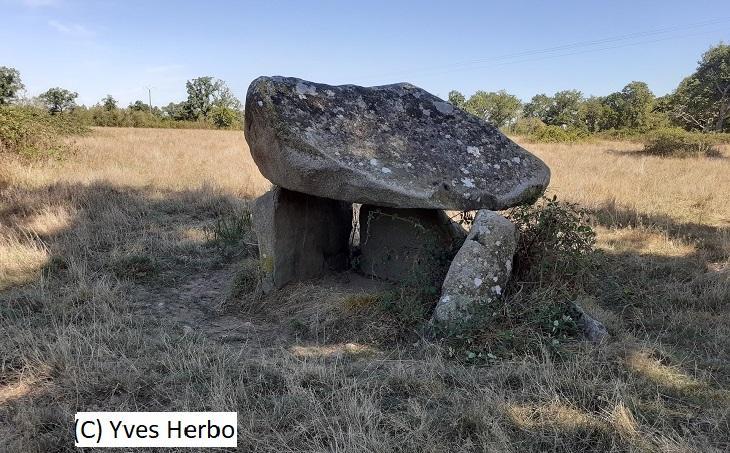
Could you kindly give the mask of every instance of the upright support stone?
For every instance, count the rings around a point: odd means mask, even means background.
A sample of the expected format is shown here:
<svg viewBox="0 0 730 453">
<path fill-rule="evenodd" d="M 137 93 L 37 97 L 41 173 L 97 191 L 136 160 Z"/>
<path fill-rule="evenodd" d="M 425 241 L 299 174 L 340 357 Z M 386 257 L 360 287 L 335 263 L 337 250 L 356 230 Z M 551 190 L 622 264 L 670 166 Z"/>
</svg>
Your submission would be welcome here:
<svg viewBox="0 0 730 453">
<path fill-rule="evenodd" d="M 455 225 L 443 211 L 427 209 L 405 209 L 389 208 L 367 205 L 362 205 L 359 216 L 360 232 L 360 248 L 361 252 L 359 266 L 361 271 L 371 276 L 394 281 L 406 280 L 421 272 L 429 275 L 433 271 L 429 266 L 450 254 L 452 250 L 460 244 L 465 234 L 459 225 Z"/>
<path fill-rule="evenodd" d="M 346 268 L 349 254 L 349 240 L 352 223 L 352 209 L 351 204 L 292 191 L 277 186 L 256 200 L 253 207 L 253 227 L 258 239 L 261 267 L 263 274 L 263 290 L 267 292 L 292 282 L 321 277 L 328 270 L 341 270 Z"/>
<path fill-rule="evenodd" d="M 515 226 L 508 220 L 495 212 L 487 210 L 479 210 L 466 240 L 452 262 L 443 284 L 441 296 L 433 315 L 433 320 L 439 322 L 466 320 L 479 305 L 488 303 L 501 296 L 511 275 L 513 258 L 517 244 L 517 234 Z"/>
</svg>

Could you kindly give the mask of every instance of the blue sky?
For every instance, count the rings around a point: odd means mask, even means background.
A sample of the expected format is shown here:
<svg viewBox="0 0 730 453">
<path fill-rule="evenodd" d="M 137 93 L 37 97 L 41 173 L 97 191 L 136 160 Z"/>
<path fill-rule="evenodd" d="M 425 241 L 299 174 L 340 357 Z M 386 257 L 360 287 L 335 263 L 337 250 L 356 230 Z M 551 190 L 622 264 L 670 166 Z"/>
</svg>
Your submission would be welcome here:
<svg viewBox="0 0 730 453">
<path fill-rule="evenodd" d="M 432 1 L 310 2 L 300 1 L 162 1 L 0 0 L 0 64 L 20 70 L 30 96 L 56 85 L 79 92 L 79 102 L 92 105 L 109 92 L 123 104 L 145 98 L 150 85 L 154 105 L 183 100 L 185 80 L 206 74 L 224 79 L 241 99 L 250 81 L 260 75 L 288 75 L 331 84 L 350 83 L 370 85 L 409 81 L 443 97 L 453 88 L 468 95 L 477 90 L 505 89 L 526 100 L 537 93 L 573 88 L 599 96 L 619 89 L 632 80 L 645 80 L 656 94 L 666 94 L 694 69 L 701 53 L 720 41 L 730 42 L 730 1 L 537 1 L 489 2 Z"/>
</svg>

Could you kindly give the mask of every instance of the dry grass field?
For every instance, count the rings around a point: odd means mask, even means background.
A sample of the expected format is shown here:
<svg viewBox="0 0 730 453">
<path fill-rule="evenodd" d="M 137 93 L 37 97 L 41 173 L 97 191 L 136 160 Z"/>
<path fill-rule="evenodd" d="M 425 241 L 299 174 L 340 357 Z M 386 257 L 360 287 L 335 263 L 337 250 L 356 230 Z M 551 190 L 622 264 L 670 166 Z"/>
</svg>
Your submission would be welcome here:
<svg viewBox="0 0 730 453">
<path fill-rule="evenodd" d="M 595 346 L 576 339 L 555 350 L 546 345 L 510 355 L 495 350 L 494 358 L 474 365 L 451 355 L 447 345 L 404 334 L 383 342 L 398 325 L 380 312 L 371 319 L 358 308 L 374 300 L 363 288 L 354 293 L 339 279 L 296 285 L 266 298 L 252 291 L 254 243 L 244 219 L 248 201 L 268 188 L 249 156 L 242 132 L 196 130 L 98 129 L 74 143 L 75 152 L 62 161 L 28 162 L 0 154 L 0 451 L 27 452 L 74 451 L 72 422 L 75 411 L 200 410 L 239 411 L 239 451 L 576 451 L 730 451 L 730 148 L 723 148 L 724 158 L 671 159 L 643 155 L 638 144 L 610 142 L 575 145 L 523 144 L 550 164 L 553 178 L 549 193 L 589 209 L 598 238 L 590 280 L 573 294 L 575 300 L 610 328 L 610 342 Z"/>
</svg>

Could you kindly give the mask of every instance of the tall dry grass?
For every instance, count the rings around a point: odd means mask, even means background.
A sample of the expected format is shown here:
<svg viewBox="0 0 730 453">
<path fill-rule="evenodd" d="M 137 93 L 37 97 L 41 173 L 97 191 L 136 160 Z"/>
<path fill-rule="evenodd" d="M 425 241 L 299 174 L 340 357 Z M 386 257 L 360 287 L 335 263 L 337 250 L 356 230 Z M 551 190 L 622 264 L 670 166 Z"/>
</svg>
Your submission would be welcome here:
<svg viewBox="0 0 730 453">
<path fill-rule="evenodd" d="M 523 144 L 531 151 L 545 160 L 552 170 L 551 192 L 590 208 L 597 208 L 609 204 L 620 206 L 625 210 L 646 215 L 668 216 L 679 222 L 700 223 L 721 227 L 730 225 L 730 147 L 724 146 L 724 158 L 692 158 L 682 159 L 651 156 L 642 153 L 642 145 L 625 142 L 600 142 L 574 145 L 558 144 Z"/>
<path fill-rule="evenodd" d="M 75 153 L 56 163 L 30 164 L 17 160 L 6 160 L 1 176 L 10 186 L 43 187 L 58 183 L 75 183 L 88 184 L 102 181 L 117 186 L 140 188 L 145 187 L 164 190 L 185 190 L 207 185 L 214 186 L 232 195 L 243 197 L 255 196 L 266 191 L 269 184 L 260 174 L 250 156 L 242 131 L 146 129 L 132 128 L 95 128 L 93 134 L 73 140 Z"/>
<path fill-rule="evenodd" d="M 374 299 L 338 280 L 295 285 L 269 299 L 254 299 L 248 291 L 251 252 L 246 230 L 223 239 L 215 232 L 222 219 L 235 230 L 248 198 L 264 191 L 269 184 L 257 173 L 240 132 L 131 129 L 100 129 L 76 142 L 76 153 L 61 161 L 30 162 L 0 155 L 0 451 L 73 451 L 71 419 L 77 410 L 238 410 L 240 451 L 727 451 L 730 446 L 730 372 L 729 159 L 665 159 L 643 156 L 632 143 L 607 142 L 584 145 L 525 145 L 553 168 L 552 193 L 591 209 L 599 236 L 597 263 L 590 282 L 575 292 L 574 299 L 609 327 L 613 339 L 600 347 L 576 343 L 556 353 L 547 344 L 536 353 L 504 357 L 476 367 L 448 357 L 444 347 L 421 339 L 407 343 L 370 343 L 367 334 L 388 326 L 370 326 L 349 309 Z"/>
</svg>

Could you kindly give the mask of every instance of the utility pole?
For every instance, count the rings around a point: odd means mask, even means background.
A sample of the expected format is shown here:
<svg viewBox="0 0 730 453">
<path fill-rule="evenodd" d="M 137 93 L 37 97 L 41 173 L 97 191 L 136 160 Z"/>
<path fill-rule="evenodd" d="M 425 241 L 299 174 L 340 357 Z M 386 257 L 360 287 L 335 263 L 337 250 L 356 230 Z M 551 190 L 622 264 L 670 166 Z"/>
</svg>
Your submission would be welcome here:
<svg viewBox="0 0 730 453">
<path fill-rule="evenodd" d="M 152 115 L 152 108 L 151 91 L 151 87 L 149 86 L 147 86 L 148 92 L 149 110 Z"/>
</svg>

